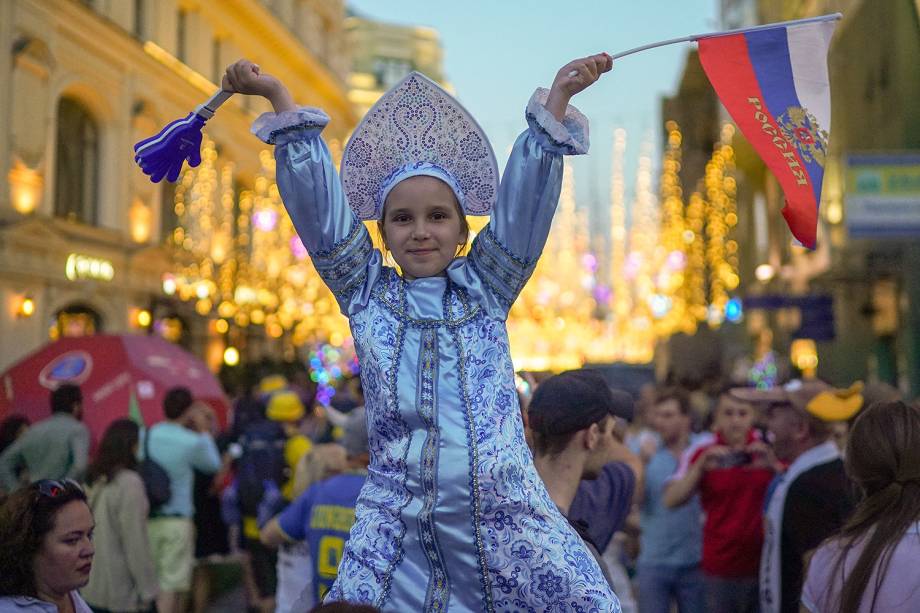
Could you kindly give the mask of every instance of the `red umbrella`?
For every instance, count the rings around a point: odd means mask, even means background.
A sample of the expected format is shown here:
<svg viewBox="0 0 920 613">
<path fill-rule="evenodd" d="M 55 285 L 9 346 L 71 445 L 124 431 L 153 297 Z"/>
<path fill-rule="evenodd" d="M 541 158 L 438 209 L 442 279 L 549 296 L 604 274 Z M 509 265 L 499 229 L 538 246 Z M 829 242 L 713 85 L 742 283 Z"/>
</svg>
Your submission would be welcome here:
<svg viewBox="0 0 920 613">
<path fill-rule="evenodd" d="M 113 420 L 130 416 L 141 417 L 148 426 L 163 419 L 162 402 L 166 392 L 173 387 L 182 386 L 189 388 L 195 399 L 205 401 L 215 410 L 221 427 L 226 426 L 229 403 L 216 378 L 200 360 L 178 346 L 156 336 L 126 335 L 96 335 L 63 339 L 50 343 L 17 363 L 0 376 L 0 420 L 12 413 L 25 414 L 33 423 L 50 415 L 49 392 L 64 382 L 77 383 L 82 389 L 84 400 L 84 420 L 97 443 L 106 428 Z"/>
</svg>

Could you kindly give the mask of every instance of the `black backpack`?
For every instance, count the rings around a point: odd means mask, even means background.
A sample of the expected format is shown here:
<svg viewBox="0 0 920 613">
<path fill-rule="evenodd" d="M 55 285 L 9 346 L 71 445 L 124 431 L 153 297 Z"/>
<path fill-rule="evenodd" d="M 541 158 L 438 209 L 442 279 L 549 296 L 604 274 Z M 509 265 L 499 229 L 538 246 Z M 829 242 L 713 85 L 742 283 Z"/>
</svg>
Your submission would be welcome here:
<svg viewBox="0 0 920 613">
<path fill-rule="evenodd" d="M 287 470 L 284 454 L 286 439 L 284 431 L 279 423 L 267 420 L 260 420 L 248 425 L 239 441 L 242 451 L 237 467 L 237 490 L 240 509 L 244 515 L 254 517 L 258 515 L 258 508 L 264 494 L 266 481 L 271 481 L 280 488 L 285 479 Z"/>
<path fill-rule="evenodd" d="M 170 478 L 165 469 L 150 457 L 149 448 L 149 442 L 152 430 L 148 430 L 145 435 L 144 446 L 144 459 L 139 465 L 137 470 L 144 483 L 151 514 L 168 502 L 172 496 Z"/>
</svg>

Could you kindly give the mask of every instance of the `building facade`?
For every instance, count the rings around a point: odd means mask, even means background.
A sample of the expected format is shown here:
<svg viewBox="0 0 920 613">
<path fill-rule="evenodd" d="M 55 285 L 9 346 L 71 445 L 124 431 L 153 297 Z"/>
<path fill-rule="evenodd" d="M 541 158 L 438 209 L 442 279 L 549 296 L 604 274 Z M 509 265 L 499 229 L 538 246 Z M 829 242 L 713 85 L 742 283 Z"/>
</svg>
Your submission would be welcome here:
<svg viewBox="0 0 920 613">
<path fill-rule="evenodd" d="M 450 91 L 453 91 L 445 77 L 443 66 L 444 53 L 438 32 L 432 28 L 422 26 L 387 23 L 352 13 L 345 20 L 346 38 L 352 61 L 352 68 L 349 80 L 349 96 L 360 118 L 366 113 L 382 94 L 414 70 L 422 73 Z"/>
<path fill-rule="evenodd" d="M 219 317 L 215 309 L 192 308 L 166 281 L 178 267 L 174 236 L 181 218 L 174 185 L 150 183 L 133 162 L 132 145 L 192 110 L 216 90 L 225 67 L 240 57 L 249 57 L 288 85 L 299 103 L 322 107 L 332 118 L 325 134 L 332 148 L 338 150 L 357 119 L 346 91 L 350 63 L 344 32 L 344 2 L 337 0 L 228 0 L 216 3 L 196 0 L 24 0 L 0 3 L 0 47 L 11 55 L 0 66 L 0 124 L 0 164 L 6 184 L 0 193 L 0 371 L 56 336 L 96 333 L 147 332 L 149 328 L 182 338 L 182 343 L 215 365 L 234 331 L 214 325 Z M 256 116 L 270 107 L 262 100 L 238 95 L 227 102 L 205 130 L 218 160 L 216 168 L 232 168 L 236 192 L 252 189 L 260 174 L 260 151 L 266 149 L 248 130 Z M 269 338 L 259 326 L 250 326 L 241 334 L 251 340 L 254 351 L 277 352 L 280 339 Z"/>
</svg>

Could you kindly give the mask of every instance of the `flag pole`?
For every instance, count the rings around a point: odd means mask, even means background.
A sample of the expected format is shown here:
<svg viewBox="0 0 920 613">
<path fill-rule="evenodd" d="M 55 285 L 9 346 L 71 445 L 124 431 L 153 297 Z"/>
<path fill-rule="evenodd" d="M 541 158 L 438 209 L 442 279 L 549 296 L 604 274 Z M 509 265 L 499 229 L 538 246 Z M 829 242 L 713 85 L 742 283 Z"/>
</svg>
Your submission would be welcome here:
<svg viewBox="0 0 920 613">
<path fill-rule="evenodd" d="M 808 23 L 838 20 L 842 18 L 841 12 L 832 14 L 809 18 L 768 24 L 725 31 L 721 32 L 692 35 L 658 42 L 645 45 L 612 55 L 612 59 L 616 59 L 646 50 L 659 47 L 682 42 L 691 42 L 703 38 L 726 36 L 768 29 L 778 27 L 794 25 L 800 25 Z"/>
</svg>

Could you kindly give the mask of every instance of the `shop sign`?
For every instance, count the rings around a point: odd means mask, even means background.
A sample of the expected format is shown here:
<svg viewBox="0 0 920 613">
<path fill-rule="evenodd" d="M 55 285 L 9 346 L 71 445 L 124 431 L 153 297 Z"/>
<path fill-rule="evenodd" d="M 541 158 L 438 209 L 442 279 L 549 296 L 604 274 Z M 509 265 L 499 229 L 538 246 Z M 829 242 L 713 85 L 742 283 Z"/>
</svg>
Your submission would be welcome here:
<svg viewBox="0 0 920 613">
<path fill-rule="evenodd" d="M 846 224 L 850 236 L 856 238 L 917 237 L 920 233 L 920 154 L 915 153 L 893 154 L 880 154 L 854 154 L 847 156 L 846 183 Z"/>
<path fill-rule="evenodd" d="M 85 280 L 113 281 L 115 271 L 113 264 L 109 260 L 76 253 L 70 253 L 66 261 L 65 270 L 65 277 L 70 281 Z"/>
</svg>

